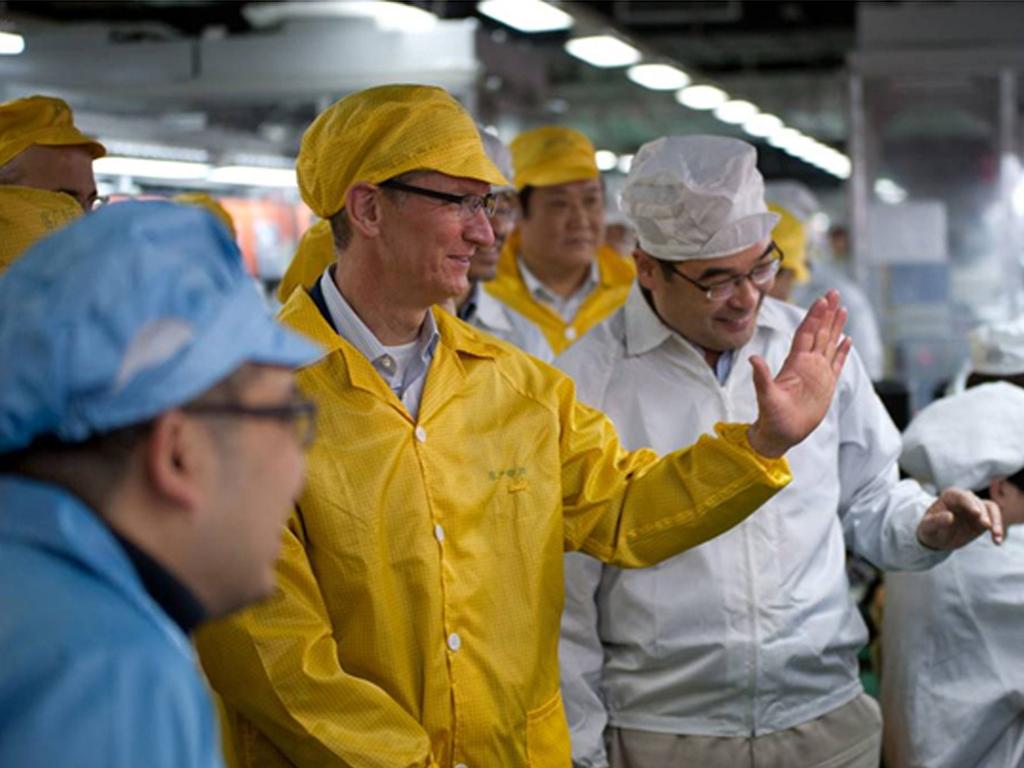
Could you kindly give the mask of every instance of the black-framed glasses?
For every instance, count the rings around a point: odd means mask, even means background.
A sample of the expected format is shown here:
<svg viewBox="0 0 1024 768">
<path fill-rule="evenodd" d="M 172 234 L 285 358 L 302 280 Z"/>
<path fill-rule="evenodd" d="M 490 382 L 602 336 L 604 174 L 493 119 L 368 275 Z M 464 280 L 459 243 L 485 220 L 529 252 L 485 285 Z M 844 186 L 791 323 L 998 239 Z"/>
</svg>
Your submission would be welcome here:
<svg viewBox="0 0 1024 768">
<path fill-rule="evenodd" d="M 759 261 L 774 252 L 778 254 L 766 263 L 760 263 L 747 273 L 732 276 L 708 283 L 701 283 L 691 278 L 679 270 L 675 262 L 661 261 L 674 273 L 699 289 L 703 292 L 707 300 L 715 302 L 726 301 L 733 296 L 743 281 L 748 280 L 760 291 L 767 290 L 779 271 L 784 259 L 784 254 L 773 240 L 759 258 Z"/>
<path fill-rule="evenodd" d="M 195 403 L 181 407 L 183 411 L 203 415 L 227 417 L 268 419 L 292 423 L 297 438 L 302 448 L 307 448 L 314 442 L 316 435 L 316 426 L 317 406 L 313 401 L 306 399 L 297 399 L 284 404 L 268 406 L 252 406 L 229 402 L 219 403 Z"/>
<path fill-rule="evenodd" d="M 461 214 L 468 219 L 483 209 L 488 218 L 493 217 L 498 205 L 498 200 L 495 194 L 489 193 L 482 195 L 471 194 L 457 195 L 408 184 L 391 179 L 381 182 L 380 186 L 423 196 L 459 205 Z"/>
</svg>

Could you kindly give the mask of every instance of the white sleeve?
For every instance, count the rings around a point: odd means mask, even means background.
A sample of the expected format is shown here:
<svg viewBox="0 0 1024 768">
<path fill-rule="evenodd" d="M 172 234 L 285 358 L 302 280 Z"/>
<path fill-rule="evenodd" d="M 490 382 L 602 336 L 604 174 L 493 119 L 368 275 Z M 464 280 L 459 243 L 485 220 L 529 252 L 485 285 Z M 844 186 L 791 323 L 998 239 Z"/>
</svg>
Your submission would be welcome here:
<svg viewBox="0 0 1024 768">
<path fill-rule="evenodd" d="M 917 526 L 924 513 L 935 499 L 912 480 L 899 480 L 898 461 L 901 448 L 900 435 L 873 388 L 867 373 L 857 354 L 850 354 L 839 393 L 840 425 L 839 467 L 840 491 L 839 510 L 848 547 L 880 568 L 888 570 L 924 570 L 948 558 L 948 552 L 936 552 L 925 547 L 917 540 Z"/>
<path fill-rule="evenodd" d="M 601 683 L 604 654 L 599 632 L 598 595 L 604 565 L 594 558 L 576 553 L 565 554 L 565 599 L 559 648 L 562 693 L 570 731 L 574 768 L 606 768 L 608 761 L 605 750 L 604 733 L 608 721 L 601 688 Z"/>
</svg>

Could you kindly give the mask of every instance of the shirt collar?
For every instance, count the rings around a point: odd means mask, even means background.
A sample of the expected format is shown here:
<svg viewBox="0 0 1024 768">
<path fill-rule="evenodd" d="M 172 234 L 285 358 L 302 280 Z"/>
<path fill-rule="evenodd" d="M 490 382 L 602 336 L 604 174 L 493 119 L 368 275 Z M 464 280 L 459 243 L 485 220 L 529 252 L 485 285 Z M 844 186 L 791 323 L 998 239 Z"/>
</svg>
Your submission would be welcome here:
<svg viewBox="0 0 1024 768">
<path fill-rule="evenodd" d="M 458 308 L 457 315 L 461 320 L 471 323 L 477 313 L 481 291 L 479 282 L 474 280 L 471 285 L 469 294 L 461 307 Z"/>
<path fill-rule="evenodd" d="M 528 268 L 520 256 L 517 260 L 518 267 L 528 291 L 533 298 L 544 303 L 557 305 L 571 300 L 576 297 L 589 294 L 600 282 L 600 270 L 597 264 L 596 260 L 592 261 L 584 283 L 568 298 L 562 298 L 548 289 Z"/>
<path fill-rule="evenodd" d="M 388 370 L 384 368 L 385 360 L 392 359 L 385 347 L 359 317 L 341 294 L 334 282 L 329 266 L 320 278 L 320 286 L 333 324 L 338 333 L 369 360 L 387 379 Z M 438 329 L 432 312 L 428 311 L 418 336 L 417 341 L 421 360 L 426 364 L 430 361 L 439 339 Z"/>
</svg>

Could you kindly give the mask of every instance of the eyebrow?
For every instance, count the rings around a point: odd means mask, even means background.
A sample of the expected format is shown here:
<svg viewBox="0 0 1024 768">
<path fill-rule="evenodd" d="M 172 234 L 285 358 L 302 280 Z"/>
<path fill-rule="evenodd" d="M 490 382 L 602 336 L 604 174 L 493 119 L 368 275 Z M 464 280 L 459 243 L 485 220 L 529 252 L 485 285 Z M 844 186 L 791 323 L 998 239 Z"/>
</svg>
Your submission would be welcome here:
<svg viewBox="0 0 1024 768">
<path fill-rule="evenodd" d="M 741 273 L 732 269 L 716 267 L 710 267 L 702 272 L 696 279 L 699 280 L 705 280 L 709 278 L 723 276 L 735 276 Z M 755 262 L 755 265 L 765 260 L 775 249 L 774 241 L 771 241 L 767 248 L 758 258 Z"/>
</svg>

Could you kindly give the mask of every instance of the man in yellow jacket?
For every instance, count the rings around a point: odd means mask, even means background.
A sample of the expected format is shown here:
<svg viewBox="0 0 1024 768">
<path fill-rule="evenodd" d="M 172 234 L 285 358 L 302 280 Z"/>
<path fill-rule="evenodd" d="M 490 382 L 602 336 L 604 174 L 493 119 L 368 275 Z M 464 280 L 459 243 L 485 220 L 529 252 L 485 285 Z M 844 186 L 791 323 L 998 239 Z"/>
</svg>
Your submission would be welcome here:
<svg viewBox="0 0 1024 768">
<path fill-rule="evenodd" d="M 576 549 L 624 567 L 649 565 L 733 527 L 790 480 L 784 452 L 814 429 L 827 407 L 849 346 L 839 340 L 845 315 L 834 293 L 811 309 L 785 364 L 774 380 L 762 360 L 754 362 L 760 409 L 755 424 L 720 424 L 695 445 L 661 459 L 649 450 L 626 452 L 605 416 L 576 402 L 572 381 L 545 364 L 432 308 L 465 290 L 471 254 L 494 241 L 487 214 L 495 202 L 489 189 L 506 181 L 485 155 L 473 120 L 445 90 L 421 86 L 383 86 L 347 96 L 321 114 L 304 135 L 297 169 L 303 200 L 332 226 L 338 261 L 311 289 L 294 291 L 280 313 L 283 322 L 325 345 L 329 355 L 298 373 L 299 385 L 320 407 L 319 435 L 307 458 L 307 484 L 286 527 L 275 598 L 200 635 L 198 645 L 208 677 L 223 700 L 232 752 L 241 765 L 382 768 L 565 768 L 571 759 L 560 691 L 556 642 L 563 598 L 562 553 Z"/>
<path fill-rule="evenodd" d="M 487 285 L 487 291 L 540 327 L 556 356 L 624 303 L 636 273 L 631 259 L 624 259 L 604 243 L 604 196 L 593 145 L 581 132 L 562 126 L 544 126 L 519 134 L 510 145 L 521 216 L 516 231 L 503 248 L 496 279 Z"/>
<path fill-rule="evenodd" d="M 54 192 L 63 192 L 76 200 L 84 211 L 90 211 L 96 203 L 97 191 L 91 162 L 107 153 L 103 145 L 80 132 L 74 124 L 71 110 L 63 100 L 49 96 L 35 95 L 0 104 L 0 186 L 14 185 Z"/>
</svg>

